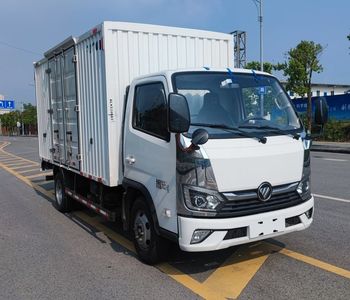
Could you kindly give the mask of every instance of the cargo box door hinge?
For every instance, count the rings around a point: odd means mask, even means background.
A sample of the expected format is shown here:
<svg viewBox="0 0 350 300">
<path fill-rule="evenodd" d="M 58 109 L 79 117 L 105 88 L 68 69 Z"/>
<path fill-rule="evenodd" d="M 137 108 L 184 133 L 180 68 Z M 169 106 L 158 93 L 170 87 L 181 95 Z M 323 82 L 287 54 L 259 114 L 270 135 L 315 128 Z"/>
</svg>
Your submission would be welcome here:
<svg viewBox="0 0 350 300">
<path fill-rule="evenodd" d="M 80 110 L 80 109 L 79 105 L 75 105 L 74 110 L 75 112 L 79 112 Z"/>
<path fill-rule="evenodd" d="M 77 54 L 73 55 L 72 60 L 73 63 L 77 63 L 77 55 L 75 55 Z"/>
<path fill-rule="evenodd" d="M 76 157 L 77 160 L 80 161 L 82 160 L 82 155 L 81 154 L 77 154 Z"/>
</svg>

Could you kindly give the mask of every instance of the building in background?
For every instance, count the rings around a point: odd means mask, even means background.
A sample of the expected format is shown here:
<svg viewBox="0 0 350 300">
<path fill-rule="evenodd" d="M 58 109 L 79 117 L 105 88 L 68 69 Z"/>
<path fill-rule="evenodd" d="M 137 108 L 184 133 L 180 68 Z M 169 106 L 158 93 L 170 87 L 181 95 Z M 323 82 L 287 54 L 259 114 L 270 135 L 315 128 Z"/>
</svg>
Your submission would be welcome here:
<svg viewBox="0 0 350 300">
<path fill-rule="evenodd" d="M 316 83 L 312 83 L 311 88 L 312 97 L 325 96 L 332 96 L 337 95 L 346 94 L 350 93 L 350 85 L 338 84 L 330 84 Z M 297 98 L 307 97 L 306 93 L 304 96 L 288 91 L 288 93 L 292 99 Z M 282 80 L 282 84 L 286 87 L 287 82 L 283 81 Z"/>
</svg>

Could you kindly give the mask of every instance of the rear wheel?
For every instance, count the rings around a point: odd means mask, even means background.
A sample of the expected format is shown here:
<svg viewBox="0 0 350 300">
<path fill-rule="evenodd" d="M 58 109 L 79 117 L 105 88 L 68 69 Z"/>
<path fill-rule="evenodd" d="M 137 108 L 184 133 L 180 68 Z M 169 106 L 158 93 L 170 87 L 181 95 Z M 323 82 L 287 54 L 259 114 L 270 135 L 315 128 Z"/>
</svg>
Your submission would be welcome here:
<svg viewBox="0 0 350 300">
<path fill-rule="evenodd" d="M 150 210 L 146 202 L 143 197 L 139 197 L 135 202 L 132 208 L 131 214 L 132 220 L 132 234 L 135 247 L 137 253 L 140 259 L 144 262 L 148 264 L 154 264 L 160 261 L 165 255 L 167 246 L 167 242 L 156 233 L 154 224 Z"/>
<path fill-rule="evenodd" d="M 57 210 L 64 213 L 67 212 L 71 211 L 72 202 L 70 198 L 66 195 L 65 191 L 65 187 L 63 177 L 61 173 L 57 173 L 55 177 L 55 202 L 54 204 Z"/>
</svg>

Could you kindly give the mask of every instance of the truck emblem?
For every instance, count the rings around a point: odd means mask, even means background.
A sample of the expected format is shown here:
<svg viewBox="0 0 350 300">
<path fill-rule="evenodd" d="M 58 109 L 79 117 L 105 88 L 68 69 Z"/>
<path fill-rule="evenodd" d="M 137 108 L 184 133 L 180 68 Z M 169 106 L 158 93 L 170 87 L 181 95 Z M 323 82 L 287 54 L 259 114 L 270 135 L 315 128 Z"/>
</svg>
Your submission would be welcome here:
<svg viewBox="0 0 350 300">
<path fill-rule="evenodd" d="M 272 188 L 271 184 L 267 182 L 263 182 L 258 188 L 257 193 L 259 200 L 264 201 L 264 202 L 270 199 L 272 195 Z"/>
</svg>

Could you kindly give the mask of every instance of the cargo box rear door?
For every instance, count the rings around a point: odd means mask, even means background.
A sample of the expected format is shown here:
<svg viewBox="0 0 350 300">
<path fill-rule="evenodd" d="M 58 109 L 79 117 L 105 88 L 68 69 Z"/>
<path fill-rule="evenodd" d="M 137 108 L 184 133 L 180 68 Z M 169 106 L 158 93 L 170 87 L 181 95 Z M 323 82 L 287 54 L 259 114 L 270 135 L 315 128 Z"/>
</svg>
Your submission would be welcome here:
<svg viewBox="0 0 350 300">
<path fill-rule="evenodd" d="M 52 149 L 53 153 L 53 160 L 60 163 L 65 164 L 65 152 L 64 125 L 64 119 L 62 92 L 62 55 L 57 55 L 49 60 L 49 65 L 50 73 L 49 71 L 50 81 L 50 99 L 51 103 L 52 113 L 53 147 Z"/>
<path fill-rule="evenodd" d="M 74 47 L 72 47 L 64 52 L 63 58 L 63 102 L 64 112 L 65 134 L 66 162 L 70 167 L 74 168 L 79 169 L 79 148 L 78 125 L 78 111 L 76 87 L 76 81 L 75 58 Z"/>
</svg>

